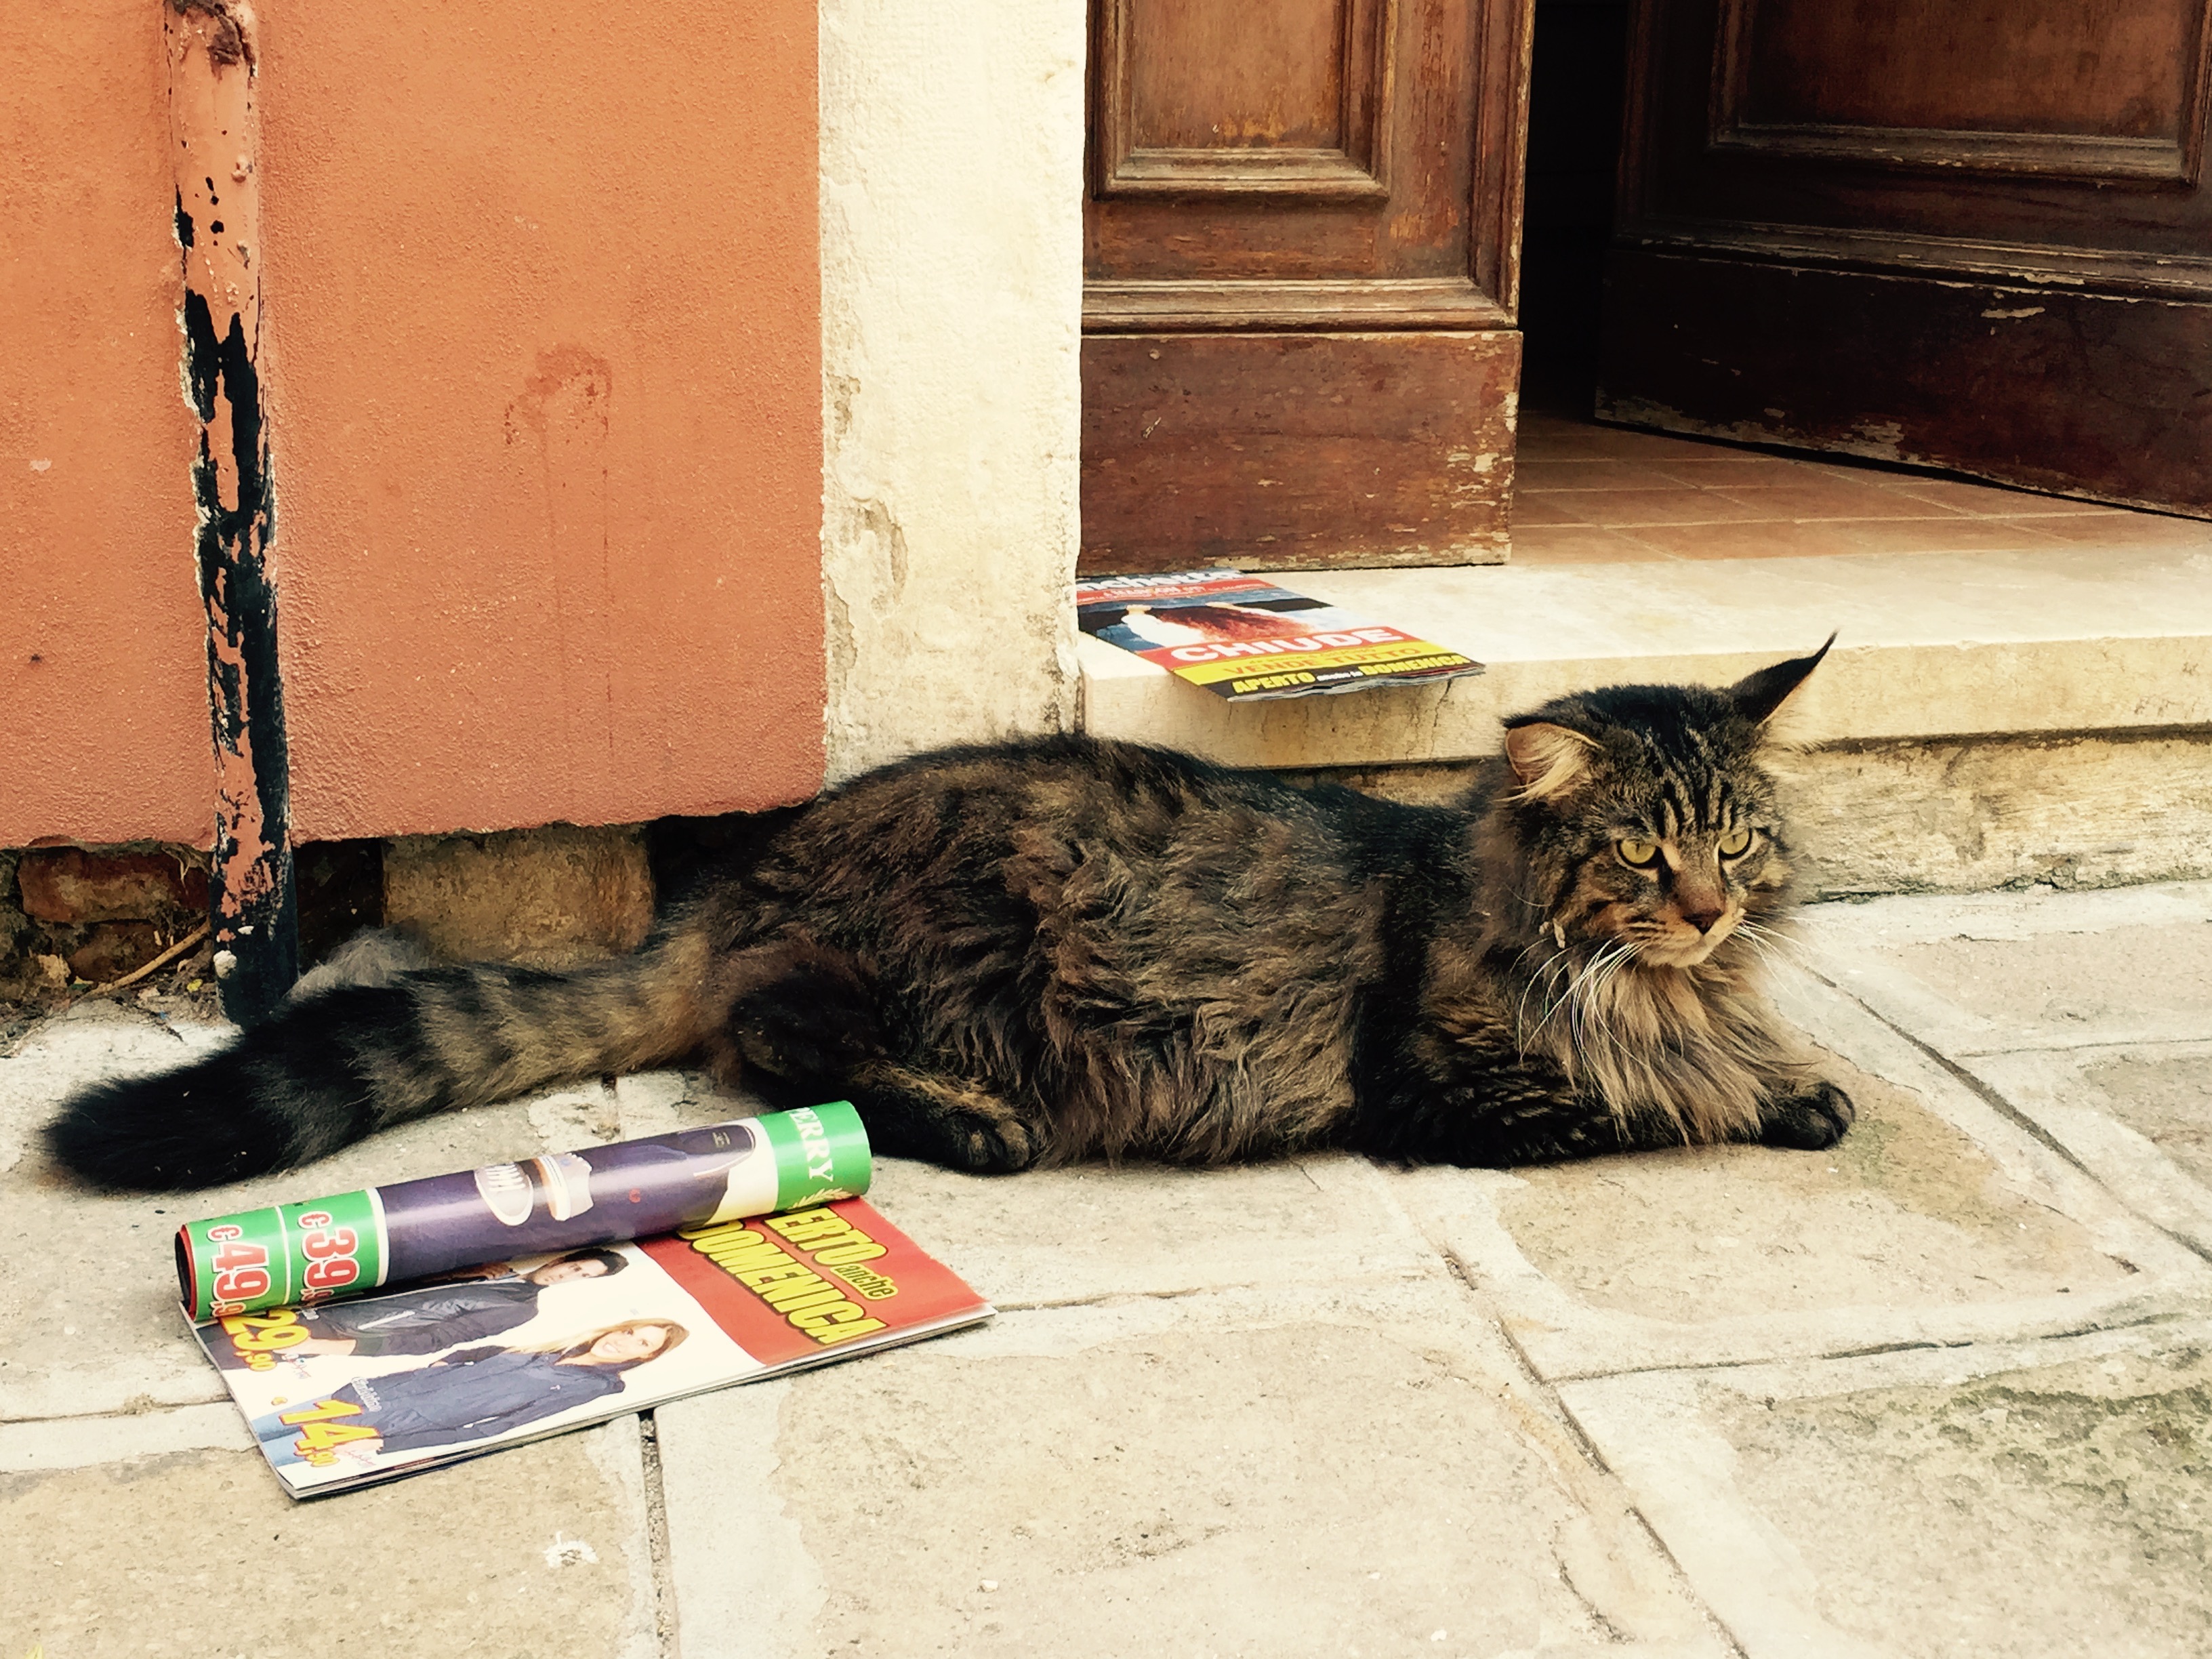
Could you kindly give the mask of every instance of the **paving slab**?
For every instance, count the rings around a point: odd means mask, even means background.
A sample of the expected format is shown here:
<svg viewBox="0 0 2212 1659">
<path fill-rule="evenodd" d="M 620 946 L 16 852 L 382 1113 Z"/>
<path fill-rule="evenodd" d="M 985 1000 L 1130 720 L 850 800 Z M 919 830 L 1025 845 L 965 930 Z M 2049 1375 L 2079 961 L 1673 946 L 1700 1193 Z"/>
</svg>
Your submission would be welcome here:
<svg viewBox="0 0 2212 1659">
<path fill-rule="evenodd" d="M 2123 1204 L 2203 1255 L 2212 1256 L 2212 883 L 2178 883 L 2101 892 L 2056 892 L 1815 907 L 1804 921 L 1805 957 L 1822 976 L 1952 1069 L 2094 1176 Z"/>
<path fill-rule="evenodd" d="M 2115 1119 L 2153 1144 L 2203 1190 L 2212 1182 L 2212 1043 L 2167 1045 L 2154 1048 L 2124 1049 L 2075 1059 L 2076 1079 Z"/>
<path fill-rule="evenodd" d="M 1810 907 L 1800 919 L 1804 959 L 1817 972 L 1918 1039 L 1954 1058 L 2031 1048 L 2212 1040 L 2212 882 L 2185 882 L 2086 892 L 2039 891 L 1942 898 L 1896 897 Z"/>
<path fill-rule="evenodd" d="M 682 1659 L 799 1655 L 1424 1655 L 1722 1654 L 1725 1650 L 1606 1478 L 1589 1463 L 1457 1285 L 1395 1285 L 1357 1282 L 1329 1286 L 1246 1288 L 1005 1314 L 992 1327 L 796 1379 L 673 1403 L 657 1413 Z"/>
<path fill-rule="evenodd" d="M 1705 1147 L 1510 1172 L 1409 1171 L 1389 1176 L 1407 1206 L 1473 1277 L 1540 1376 L 1557 1379 L 1615 1371 L 1845 1353 L 1906 1343 L 1982 1341 L 2069 1332 L 2201 1308 L 2212 1297 L 2212 1264 L 2137 1214 L 1852 999 L 1799 971 L 1778 975 L 1784 1007 L 1826 1049 L 1825 1069 L 1855 1096 L 1862 1114 L 1850 1135 L 1825 1155 L 1753 1147 Z"/>
<path fill-rule="evenodd" d="M 370 1656 L 465 1653 L 655 1659 L 658 1609 L 635 1417 L 413 1479 L 319 1503 L 296 1504 L 282 1495 L 257 1452 L 209 1449 L 170 1451 L 81 1468 L 0 1474 L 0 1651 L 60 1659 L 287 1659 L 305 1650 Z"/>
<path fill-rule="evenodd" d="M 1561 1399 L 1749 1659 L 1783 1655 L 1911 1656 L 1911 1659 L 2050 1659 L 2092 1653 L 2171 1659 L 2204 1654 L 2212 1619 L 2212 1322 L 2199 1321 L 2068 1340 L 1768 1366 L 1640 1374 L 1569 1382 Z"/>
<path fill-rule="evenodd" d="M 1057 1304 L 1136 1295 L 1168 1295 L 1242 1285 L 1292 1285 L 1353 1279 L 1383 1280 L 1434 1278 L 1445 1265 L 1391 1198 L 1385 1181 L 1368 1161 L 1347 1156 L 1324 1155 L 1249 1166 L 1199 1170 L 1139 1164 L 1035 1171 L 1013 1178 L 967 1175 L 907 1160 L 879 1159 L 871 1199 L 926 1249 L 956 1264 L 964 1279 L 1002 1309 Z"/>
<path fill-rule="evenodd" d="M 235 1406 L 227 1396 L 221 1400 L 174 1407 L 149 1406 L 118 1413 L 0 1422 L 0 1474 L 41 1472 L 90 1467 L 161 1453 L 198 1449 L 255 1450 L 258 1448 Z"/>
<path fill-rule="evenodd" d="M 2199 1253 L 2212 1257 L 2212 1043 L 2150 1045 L 1976 1055 L 1968 1061 L 1973 1076 L 2093 1174 L 2132 1210 Z"/>
</svg>

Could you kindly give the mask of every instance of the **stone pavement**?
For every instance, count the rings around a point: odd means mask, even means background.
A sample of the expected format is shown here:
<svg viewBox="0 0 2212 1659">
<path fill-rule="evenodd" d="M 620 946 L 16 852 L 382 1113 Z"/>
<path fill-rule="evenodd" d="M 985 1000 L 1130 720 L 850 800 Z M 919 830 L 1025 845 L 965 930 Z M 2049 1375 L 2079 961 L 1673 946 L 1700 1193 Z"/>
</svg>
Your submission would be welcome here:
<svg viewBox="0 0 2212 1659">
<path fill-rule="evenodd" d="M 42 1167 L 33 1132 L 78 1079 L 172 1060 L 221 1034 L 97 1001 L 34 1028 L 0 1070 L 0 1658 L 331 1653 L 714 1659 L 911 1655 L 1541 1656 L 2206 1655 L 2212 1636 L 2212 884 L 1820 906 L 1781 995 L 1861 1104 L 1858 1127 L 1829 1155 L 1712 1148 L 1514 1173 L 1383 1170 L 1336 1156 L 1213 1173 L 1088 1169 L 993 1182 L 886 1162 L 874 1197 L 1001 1308 L 984 1328 L 782 1382 L 732 1389 L 362 1493 L 294 1506 L 262 1468 L 169 1304 L 169 1230 L 191 1214 L 708 1120 L 732 1109 L 696 1079 L 666 1073 L 409 1127 L 308 1171 L 180 1200 L 85 1197 Z"/>
</svg>

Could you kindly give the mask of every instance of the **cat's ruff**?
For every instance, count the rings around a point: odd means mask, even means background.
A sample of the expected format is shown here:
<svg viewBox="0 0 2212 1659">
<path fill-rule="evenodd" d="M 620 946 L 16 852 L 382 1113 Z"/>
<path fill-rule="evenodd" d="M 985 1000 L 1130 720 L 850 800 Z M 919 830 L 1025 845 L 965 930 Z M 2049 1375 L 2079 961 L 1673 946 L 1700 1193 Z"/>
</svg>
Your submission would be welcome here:
<svg viewBox="0 0 2212 1659">
<path fill-rule="evenodd" d="M 1749 1140 L 1810 1148 L 1831 1145 L 1851 1121 L 1849 1099 L 1814 1074 L 1756 987 L 1788 900 L 1788 838 L 1760 756 L 1771 717 L 1819 663 L 1827 647 L 1726 687 L 1614 687 L 1563 698 L 1508 723 L 1504 754 L 1461 807 L 1413 807 L 1125 743 L 1066 737 L 948 750 L 881 769 L 798 809 L 752 820 L 750 842 L 634 956 L 562 975 L 511 966 L 360 963 L 369 983 L 316 983 L 231 1048 L 172 1073 L 99 1084 L 70 1099 L 47 1135 L 57 1159 L 93 1182 L 138 1189 L 208 1185 L 306 1161 L 405 1120 L 695 1055 L 778 1103 L 851 1097 L 880 1150 L 986 1171 L 1125 1155 L 1205 1164 L 1334 1145 L 1412 1161 L 1504 1164 L 1686 1142 Z"/>
</svg>

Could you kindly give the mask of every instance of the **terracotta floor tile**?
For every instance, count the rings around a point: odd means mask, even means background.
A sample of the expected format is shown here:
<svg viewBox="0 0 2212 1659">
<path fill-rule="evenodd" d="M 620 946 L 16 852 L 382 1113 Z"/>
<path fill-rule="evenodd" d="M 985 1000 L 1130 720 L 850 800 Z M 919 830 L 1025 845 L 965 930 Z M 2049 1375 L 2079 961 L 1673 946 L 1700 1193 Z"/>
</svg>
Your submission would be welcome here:
<svg viewBox="0 0 2212 1659">
<path fill-rule="evenodd" d="M 1692 459 L 1737 455 L 1746 453 L 1726 444 L 1623 428 L 1593 426 L 1577 429 L 1575 441 L 1581 453 L 1659 462 L 1674 459 Z"/>
<path fill-rule="evenodd" d="M 1607 445 L 1594 435 L 1603 429 L 1542 416 L 1522 416 L 1518 424 L 1516 434 L 1516 457 L 1521 463 L 1534 460 L 1577 460 L 1605 459 L 1613 453 Z"/>
<path fill-rule="evenodd" d="M 1816 475 L 1805 482 L 1753 489 L 1721 491 L 1756 509 L 1759 517 L 1803 521 L 1840 519 L 1920 518 L 1951 516 L 1951 509 L 1936 503 L 1917 500 L 1845 475 Z"/>
<path fill-rule="evenodd" d="M 1545 493 L 1569 489 L 1664 489 L 1680 487 L 1683 481 L 1671 477 L 1653 465 L 1627 458 L 1562 460 L 1528 457 L 1524 454 L 1516 459 L 1516 488 L 1520 493 Z"/>
<path fill-rule="evenodd" d="M 2116 508 L 2092 514 L 2038 519 L 2035 528 L 2055 538 L 2080 546 L 2148 547 L 2201 546 L 2212 552 L 2212 522 Z"/>
<path fill-rule="evenodd" d="M 1547 495 L 1547 503 L 1592 524 L 1616 527 L 1652 525 L 1731 522 L 1773 516 L 1722 493 L 1685 485 L 1668 489 L 1556 491 Z"/>
<path fill-rule="evenodd" d="M 1674 556 L 1692 559 L 1757 558 L 1804 556 L 1863 552 L 1868 550 L 1848 526 L 1834 521 L 1804 523 L 1754 521 L 1728 524 L 1690 524 L 1638 528 L 1635 538 Z"/>
<path fill-rule="evenodd" d="M 1652 470 L 1671 479 L 1709 488 L 1746 489 L 1802 483 L 1829 475 L 1827 469 L 1777 456 L 1729 453 L 1708 458 L 1675 458 L 1650 464 Z"/>
<path fill-rule="evenodd" d="M 1640 539 L 1617 532 L 1588 526 L 1522 526 L 1516 523 L 1512 533 L 1511 562 L 1517 565 L 1571 564 L 1664 560 L 1670 556 Z"/>
<path fill-rule="evenodd" d="M 1905 475 L 1869 475 L 1881 487 L 1894 494 L 1939 505 L 1956 512 L 1978 516 L 2014 519 L 2039 515 L 2047 512 L 2069 513 L 2096 509 L 2095 504 L 2067 501 L 1996 486 L 1951 479 Z"/>
<path fill-rule="evenodd" d="M 1581 513 L 1559 505 L 1556 495 L 1540 491 L 1529 491 L 1516 477 L 1516 487 L 1510 506 L 1510 521 L 1515 535 L 1528 528 L 1587 524 L 1587 520 Z"/>
<path fill-rule="evenodd" d="M 1816 521 L 1819 529 L 1838 528 L 1857 538 L 1861 544 L 1851 550 L 1870 553 L 1972 552 L 2048 548 L 2060 544 L 2057 538 L 2045 532 L 2045 521 L 1955 516 L 1942 518 Z"/>
</svg>

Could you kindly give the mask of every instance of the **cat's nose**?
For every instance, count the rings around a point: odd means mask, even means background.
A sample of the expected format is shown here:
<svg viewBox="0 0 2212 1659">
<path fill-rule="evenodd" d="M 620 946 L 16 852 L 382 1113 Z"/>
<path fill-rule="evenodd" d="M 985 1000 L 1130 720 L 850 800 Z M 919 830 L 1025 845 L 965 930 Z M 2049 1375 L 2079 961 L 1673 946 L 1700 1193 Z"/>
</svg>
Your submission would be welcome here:
<svg viewBox="0 0 2212 1659">
<path fill-rule="evenodd" d="M 1680 912 L 1683 920 L 1702 934 L 1709 932 L 1724 914 L 1724 906 L 1708 908 L 1684 909 Z"/>
</svg>

